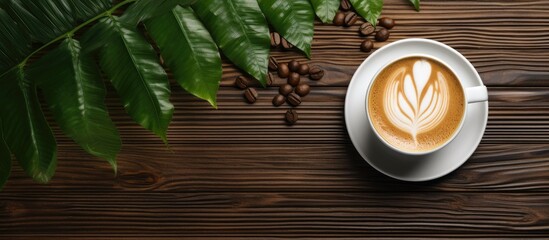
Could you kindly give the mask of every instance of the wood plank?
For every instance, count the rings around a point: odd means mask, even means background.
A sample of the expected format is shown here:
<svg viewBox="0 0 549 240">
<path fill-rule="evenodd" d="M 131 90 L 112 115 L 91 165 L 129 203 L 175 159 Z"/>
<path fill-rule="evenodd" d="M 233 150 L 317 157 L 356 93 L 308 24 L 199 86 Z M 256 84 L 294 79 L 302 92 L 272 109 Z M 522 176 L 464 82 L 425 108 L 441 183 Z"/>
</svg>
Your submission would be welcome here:
<svg viewBox="0 0 549 240">
<path fill-rule="evenodd" d="M 49 194 L 75 194 L 83 192 L 92 192 L 102 195 L 106 194 L 139 191 L 184 192 L 280 192 L 385 192 L 389 194 L 399 192 L 548 192 L 549 188 L 549 150 L 546 144 L 482 144 L 466 164 L 451 174 L 438 180 L 424 183 L 412 183 L 397 181 L 383 175 L 372 168 L 363 160 L 349 143 L 320 144 L 229 144 L 214 145 L 192 144 L 172 145 L 169 149 L 158 146 L 142 146 L 126 145 L 118 158 L 119 166 L 118 176 L 114 176 L 107 163 L 93 158 L 73 144 L 60 146 L 58 170 L 52 182 L 47 185 L 38 185 L 33 183 L 18 166 L 14 167 L 11 177 L 0 196 L 9 196 L 20 193 L 31 192 Z"/>
<path fill-rule="evenodd" d="M 422 236 L 427 233 L 446 237 L 463 234 L 493 234 L 500 236 L 540 237 L 549 235 L 549 197 L 547 193 L 533 194 L 511 193 L 503 194 L 429 193 L 413 192 L 396 195 L 379 193 L 190 193 L 141 191 L 130 193 L 115 193 L 105 194 L 89 193 L 44 195 L 30 192 L 2 196 L 0 202 L 0 230 L 3 236 L 36 236 L 52 234 L 59 236 L 108 236 L 117 235 L 145 237 L 168 236 L 246 236 L 250 237 L 268 236 L 275 237 L 294 236 L 323 237 L 383 236 L 387 237 L 412 236 Z"/>
</svg>

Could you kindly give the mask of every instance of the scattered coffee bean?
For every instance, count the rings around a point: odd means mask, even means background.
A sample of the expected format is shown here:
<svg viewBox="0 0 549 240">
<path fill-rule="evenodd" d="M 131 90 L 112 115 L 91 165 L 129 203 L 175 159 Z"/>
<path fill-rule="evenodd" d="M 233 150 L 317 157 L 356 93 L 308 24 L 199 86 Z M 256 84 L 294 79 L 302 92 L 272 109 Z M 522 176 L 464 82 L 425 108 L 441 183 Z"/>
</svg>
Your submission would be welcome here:
<svg viewBox="0 0 549 240">
<path fill-rule="evenodd" d="M 285 63 L 280 63 L 278 67 L 278 76 L 281 78 L 287 78 L 289 76 L 290 72 L 290 71 L 287 64 Z"/>
<path fill-rule="evenodd" d="M 368 39 L 363 41 L 360 47 L 361 51 L 365 52 L 369 52 L 373 49 L 374 45 L 372 41 Z"/>
<path fill-rule="evenodd" d="M 358 19 L 357 14 L 353 12 L 350 12 L 346 14 L 344 21 L 344 26 L 349 27 L 356 23 Z"/>
<path fill-rule="evenodd" d="M 273 98 L 272 103 L 274 106 L 278 106 L 276 107 L 283 105 L 286 100 L 286 99 L 283 95 L 279 94 L 277 95 Z"/>
<path fill-rule="evenodd" d="M 281 46 L 280 45 L 282 41 L 280 34 L 276 32 L 271 32 L 270 35 L 270 41 L 271 47 L 275 48 L 279 46 Z"/>
<path fill-rule="evenodd" d="M 318 80 L 322 79 L 324 75 L 324 71 L 321 67 L 317 66 L 312 66 L 309 73 L 310 75 L 310 79 L 313 80 Z"/>
<path fill-rule="evenodd" d="M 250 80 L 247 77 L 243 76 L 238 76 L 236 79 L 235 84 L 238 88 L 242 89 L 246 89 L 250 84 Z"/>
<path fill-rule="evenodd" d="M 286 121 L 291 125 L 295 124 L 298 120 L 298 116 L 297 111 L 291 109 L 286 112 L 285 117 Z"/>
<path fill-rule="evenodd" d="M 367 36 L 374 32 L 375 30 L 375 28 L 370 23 L 366 22 L 360 26 L 359 31 L 363 36 Z"/>
<path fill-rule="evenodd" d="M 300 65 L 297 72 L 302 75 L 305 75 L 309 73 L 310 69 L 309 65 L 305 63 Z"/>
<path fill-rule="evenodd" d="M 336 26 L 343 26 L 344 24 L 345 14 L 342 12 L 337 12 L 334 18 L 333 23 Z"/>
<path fill-rule="evenodd" d="M 340 6 L 341 10 L 346 11 L 347 11 L 351 10 L 352 6 L 350 2 L 348 1 L 350 0 L 342 0 Z"/>
<path fill-rule="evenodd" d="M 293 91 L 293 87 L 292 86 L 288 84 L 283 84 L 285 85 L 280 86 L 279 91 L 280 94 L 286 96 L 289 94 Z"/>
<path fill-rule="evenodd" d="M 290 93 L 287 98 L 288 103 L 293 106 L 299 106 L 301 103 L 301 97 L 295 93 Z"/>
<path fill-rule="evenodd" d="M 269 72 L 267 76 L 266 82 L 266 86 L 273 86 L 274 81 L 274 77 L 273 77 L 272 73 Z"/>
<path fill-rule="evenodd" d="M 295 89 L 295 94 L 296 92 L 299 96 L 303 97 L 309 94 L 310 92 L 310 86 L 306 84 L 299 84 Z"/>
<path fill-rule="evenodd" d="M 282 38 L 281 44 L 284 49 L 289 49 L 293 48 L 293 45 L 284 38 Z"/>
<path fill-rule="evenodd" d="M 395 22 L 392 18 L 384 17 L 380 19 L 379 20 L 379 25 L 386 28 L 387 29 L 391 29 L 395 26 Z"/>
<path fill-rule="evenodd" d="M 288 68 L 289 66 L 290 71 L 294 72 L 298 72 L 300 65 L 298 61 L 294 60 L 293 60 L 288 63 Z"/>
<path fill-rule="evenodd" d="M 290 84 L 290 85 L 295 87 L 296 86 L 300 83 L 300 77 L 299 73 L 294 72 L 292 73 L 291 73 L 288 79 L 288 84 Z"/>
<path fill-rule="evenodd" d="M 376 33 L 375 38 L 377 41 L 382 42 L 386 41 L 389 38 L 390 34 L 388 30 L 384 28 L 382 28 Z"/>
<path fill-rule="evenodd" d="M 269 58 L 269 62 L 268 66 L 269 70 L 273 71 L 277 71 L 278 69 L 278 65 L 279 65 L 277 60 L 273 57 L 272 56 Z"/>
<path fill-rule="evenodd" d="M 257 91 L 253 88 L 249 88 L 244 91 L 244 96 L 246 100 L 250 103 L 255 103 L 257 100 L 258 96 L 259 96 Z"/>
</svg>

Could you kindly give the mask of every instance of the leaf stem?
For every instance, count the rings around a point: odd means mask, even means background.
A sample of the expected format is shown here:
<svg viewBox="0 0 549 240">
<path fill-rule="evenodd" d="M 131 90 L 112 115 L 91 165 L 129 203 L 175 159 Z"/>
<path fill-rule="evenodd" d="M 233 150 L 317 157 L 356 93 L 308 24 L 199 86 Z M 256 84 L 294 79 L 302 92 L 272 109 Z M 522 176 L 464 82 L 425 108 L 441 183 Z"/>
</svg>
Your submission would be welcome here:
<svg viewBox="0 0 549 240">
<path fill-rule="evenodd" d="M 129 3 L 134 2 L 138 0 L 124 0 L 114 6 L 108 10 L 82 23 L 66 33 L 63 34 L 43 45 L 28 55 L 22 62 L 15 66 L 16 67 L 23 68 L 31 57 L 43 50 L 59 41 L 69 37 L 72 37 L 75 33 L 83 28 L 88 25 L 102 18 L 107 16 L 111 16 L 114 11 L 123 6 Z"/>
</svg>

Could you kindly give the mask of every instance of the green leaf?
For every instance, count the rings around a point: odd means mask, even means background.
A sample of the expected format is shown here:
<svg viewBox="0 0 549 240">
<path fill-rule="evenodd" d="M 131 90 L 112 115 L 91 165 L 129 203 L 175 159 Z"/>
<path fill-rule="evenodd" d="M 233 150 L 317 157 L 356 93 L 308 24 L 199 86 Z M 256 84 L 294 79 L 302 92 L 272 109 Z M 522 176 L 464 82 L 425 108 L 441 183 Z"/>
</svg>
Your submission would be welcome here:
<svg viewBox="0 0 549 240">
<path fill-rule="evenodd" d="M 17 67 L 0 76 L 0 108 L 1 130 L 3 128 L 4 138 L 7 145 L 27 174 L 40 183 L 47 183 L 54 174 L 56 167 L 56 143 L 50 128 L 43 115 L 37 96 L 35 86 L 25 79 L 25 75 L 22 68 Z"/>
<path fill-rule="evenodd" d="M 202 21 L 225 56 L 237 66 L 245 71 L 255 78 L 264 86 L 266 85 L 266 79 L 270 46 L 270 39 L 268 25 L 256 1 L 252 0 L 199 0 L 192 6 L 196 13 Z"/>
<path fill-rule="evenodd" d="M 216 97 L 222 75 L 222 65 L 221 58 L 216 45 L 209 33 L 203 25 L 198 19 L 193 11 L 190 7 L 184 7 L 177 6 L 170 13 L 153 18 L 146 22 L 147 29 L 151 36 L 156 42 L 167 65 L 173 72 L 176 80 L 183 88 L 192 94 L 200 98 L 208 101 L 212 106 L 216 107 Z"/>
<path fill-rule="evenodd" d="M 25 34 L 8 14 L 7 12 L 0 8 L 0 32 L 3 34 L 0 34 L 0 74 L 13 67 L 22 61 L 31 51 L 30 40 L 29 36 Z"/>
<path fill-rule="evenodd" d="M 9 0 L 8 7 L 8 11 L 12 16 L 31 36 L 35 40 L 42 43 L 45 43 L 50 41 L 72 29 L 76 23 L 75 15 L 68 4 L 67 0 L 58 0 L 54 1 L 50 0 Z"/>
<path fill-rule="evenodd" d="M 105 88 L 98 70 L 91 56 L 82 54 L 80 43 L 76 40 L 68 38 L 57 47 L 31 66 L 29 70 L 29 79 L 36 83 L 42 92 L 57 122 L 63 131 L 89 153 L 108 161 L 116 171 L 116 156 L 120 149 L 121 145 L 117 129 L 109 117 L 104 101 L 106 93 Z"/>
<path fill-rule="evenodd" d="M 341 0 L 311 0 L 311 2 L 317 15 L 323 23 L 332 23 L 336 13 L 340 5 Z"/>
<path fill-rule="evenodd" d="M 9 177 L 11 171 L 11 167 L 12 161 L 11 154 L 4 140 L 3 134 L 1 128 L 0 130 L 0 190 L 3 190 L 2 189 Z M 1 123 L 0 121 L 0 125 L 1 127 Z"/>
<path fill-rule="evenodd" d="M 377 23 L 377 21 L 381 13 L 383 6 L 383 0 L 350 0 L 351 3 L 355 10 L 370 23 L 375 27 Z"/>
<path fill-rule="evenodd" d="M 136 24 L 140 22 L 151 18 L 157 16 L 161 15 L 171 10 L 178 5 L 185 6 L 189 6 L 198 0 L 138 0 L 128 8 L 120 19 L 124 22 L 131 24 Z"/>
<path fill-rule="evenodd" d="M 174 108 L 169 99 L 171 94 L 167 74 L 158 62 L 157 55 L 152 47 L 137 31 L 133 26 L 122 23 L 115 15 L 108 18 L 104 19 L 98 23 L 103 30 L 105 36 L 108 36 L 108 44 L 103 47 L 100 56 L 100 64 L 105 73 L 108 75 L 116 90 L 120 96 L 126 109 L 132 118 L 142 126 L 158 135 L 166 142 L 166 134 L 168 126 L 172 118 Z"/>
<path fill-rule="evenodd" d="M 420 0 L 409 0 L 413 5 L 416 11 L 420 11 Z"/>
<path fill-rule="evenodd" d="M 314 32 L 314 11 L 309 1 L 307 0 L 293 0 L 289 1 L 271 0 L 258 0 L 259 5 L 268 21 L 274 28 L 278 32 L 291 43 L 306 54 L 310 59 L 311 44 Z"/>
<path fill-rule="evenodd" d="M 111 0 L 70 0 L 69 3 L 73 11 L 76 15 L 77 19 L 82 20 L 86 20 L 91 18 L 103 12 L 108 10 L 111 6 Z"/>
</svg>

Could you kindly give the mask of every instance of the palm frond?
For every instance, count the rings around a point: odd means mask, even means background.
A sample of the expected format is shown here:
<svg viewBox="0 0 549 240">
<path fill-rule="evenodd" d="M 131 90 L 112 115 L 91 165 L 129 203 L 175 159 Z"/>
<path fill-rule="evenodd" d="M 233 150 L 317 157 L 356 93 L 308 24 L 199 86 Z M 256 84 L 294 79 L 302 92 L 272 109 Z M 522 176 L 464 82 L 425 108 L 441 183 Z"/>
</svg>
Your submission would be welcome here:
<svg viewBox="0 0 549 240">
<path fill-rule="evenodd" d="M 36 181 L 42 183 L 48 182 L 55 172 L 56 164 L 56 143 L 52 132 L 41 110 L 34 84 L 27 80 L 23 71 L 22 67 L 16 67 L 0 76 L 0 116 L 4 138 L 9 148 L 25 171 L 30 176 Z"/>
<path fill-rule="evenodd" d="M 121 22 L 118 17 L 113 16 L 102 20 L 98 25 L 100 29 L 99 33 L 108 37 L 108 44 L 102 48 L 100 56 L 100 64 L 102 68 L 109 77 L 113 85 L 120 96 L 127 111 L 133 119 L 147 129 L 152 131 L 166 141 L 166 134 L 168 126 L 171 120 L 174 108 L 169 99 L 171 92 L 169 86 L 169 82 L 166 73 L 159 63 L 157 56 L 152 47 L 137 31 L 134 27 Z"/>
<path fill-rule="evenodd" d="M 177 7 L 165 14 L 146 21 L 146 26 L 149 33 L 159 46 L 162 55 L 168 67 L 173 71 L 175 79 L 186 90 L 192 94 L 209 102 L 212 106 L 217 107 L 216 103 L 217 93 L 222 75 L 222 66 L 220 54 L 216 45 L 209 33 L 196 16 L 193 10 L 189 7 Z M 178 44 L 173 43 L 177 38 Z"/>
<path fill-rule="evenodd" d="M 104 102 L 106 91 L 98 70 L 91 56 L 82 53 L 80 43 L 75 39 L 67 38 L 57 48 L 29 67 L 28 71 L 29 79 L 37 84 L 41 90 L 57 122 L 63 131 L 89 153 L 106 160 L 116 169 L 116 156 L 120 149 L 121 144 L 117 129 L 109 116 Z"/>
</svg>

